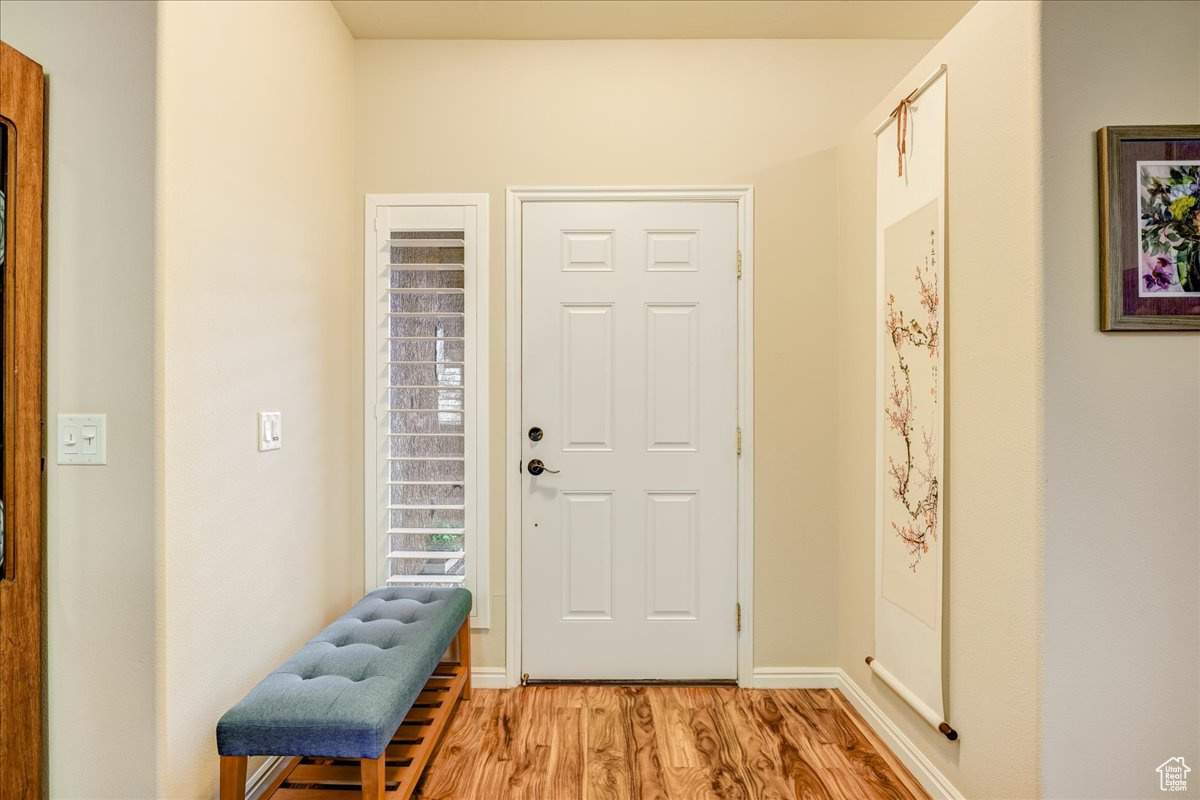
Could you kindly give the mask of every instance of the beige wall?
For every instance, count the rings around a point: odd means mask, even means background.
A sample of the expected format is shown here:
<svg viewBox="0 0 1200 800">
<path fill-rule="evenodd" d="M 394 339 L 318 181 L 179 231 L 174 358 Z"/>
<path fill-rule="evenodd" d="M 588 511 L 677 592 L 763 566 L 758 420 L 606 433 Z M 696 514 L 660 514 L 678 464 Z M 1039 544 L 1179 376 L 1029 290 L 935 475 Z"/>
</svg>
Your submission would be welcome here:
<svg viewBox="0 0 1200 800">
<path fill-rule="evenodd" d="M 0 37 L 43 65 L 48 79 L 46 357 L 47 419 L 50 432 L 60 412 L 106 412 L 108 425 L 108 465 L 101 467 L 57 466 L 53 454 L 54 434 L 49 435 L 46 484 L 49 772 L 51 798 L 128 798 L 154 795 L 154 462 L 153 389 L 154 249 L 154 64 L 155 6 L 147 3 L 32 2 L 5 0 L 0 18 Z"/>
<path fill-rule="evenodd" d="M 492 203 L 491 392 L 491 630 L 477 635 L 478 661 L 491 667 L 504 664 L 504 439 L 505 435 L 504 190 L 511 185 L 754 184 L 756 191 L 756 536 L 756 665 L 827 666 L 835 660 L 836 552 L 833 461 L 836 457 L 835 353 L 829 342 L 834 323 L 835 163 L 832 147 L 837 134 L 863 114 L 930 45 L 922 41 L 684 41 L 410 42 L 358 41 L 357 53 L 356 164 L 355 193 L 489 191 Z"/>
<path fill-rule="evenodd" d="M 1094 130 L 1109 124 L 1200 124 L 1200 3 L 1044 3 L 1041 13 L 1043 78 L 1045 275 L 1047 520 L 1045 574 L 1046 621 L 1043 724 L 1043 787 L 1047 797 L 1142 798 L 1160 793 L 1155 768 L 1170 757 L 1183 756 L 1193 770 L 1188 797 L 1200 797 L 1200 579 L 1200 333 L 1102 334 L 1097 329 L 1097 209 L 1092 201 L 1095 173 Z"/>
<path fill-rule="evenodd" d="M 163 319 L 160 422 L 164 461 L 158 485 L 164 515 L 160 545 L 159 740 L 160 795 L 172 798 L 212 797 L 218 772 L 213 732 L 219 715 L 265 675 L 352 602 L 351 574 L 360 570 L 351 555 L 358 532 L 347 524 L 360 495 L 350 493 L 350 391 L 349 362 L 356 360 L 350 317 L 354 243 L 352 182 L 352 41 L 332 7 L 325 2 L 166 2 L 159 5 L 159 315 Z M 256 411 L 283 411 L 283 446 L 279 452 L 256 452 Z"/>
<path fill-rule="evenodd" d="M 984 2 L 975 7 L 839 145 L 838 361 L 839 515 L 839 664 L 965 796 L 973 798 L 1033 798 L 1038 792 L 1039 589 L 1042 542 L 1042 281 L 1037 239 L 1036 5 L 1018 2 Z M 874 225 L 875 143 L 871 131 L 890 109 L 940 63 L 948 64 L 947 388 L 948 410 L 945 662 L 948 719 L 962 734 L 957 745 L 944 739 L 871 674 L 863 660 L 873 649 L 874 609 L 875 230 Z M 1091 182 L 1075 186 L 1090 203 Z"/>
<path fill-rule="evenodd" d="M 489 191 L 492 199 L 492 622 L 477 639 L 482 666 L 504 664 L 504 203 L 507 185 L 753 183 L 756 191 L 757 666 L 841 666 L 967 797 L 1144 797 L 1156 764 L 1174 754 L 1199 761 L 1200 542 L 1200 344 L 1195 335 L 1100 335 L 1096 330 L 1093 130 L 1103 124 L 1200 121 L 1200 12 L 1195 4 L 982 2 L 922 60 L 928 41 L 354 42 L 325 2 L 5 3 L 0 34 L 46 67 L 50 80 L 47 410 L 108 412 L 110 465 L 100 468 L 48 467 L 50 789 L 52 798 L 211 797 L 216 773 L 212 729 L 223 710 L 352 600 L 361 588 L 360 393 L 361 197 L 366 192 Z M 948 389 L 947 704 L 961 742 L 949 745 L 873 677 L 861 661 L 873 644 L 874 124 L 940 62 L 949 64 Z M 254 413 L 282 409 L 286 443 L 277 454 L 254 450 Z M 158 14 L 158 180 L 154 177 L 155 10 Z M 1176 54 L 1171 81 L 1143 53 Z M 1145 506 L 1146 464 L 1163 491 Z M 1169 424 L 1144 425 L 1146 398 Z"/>
</svg>

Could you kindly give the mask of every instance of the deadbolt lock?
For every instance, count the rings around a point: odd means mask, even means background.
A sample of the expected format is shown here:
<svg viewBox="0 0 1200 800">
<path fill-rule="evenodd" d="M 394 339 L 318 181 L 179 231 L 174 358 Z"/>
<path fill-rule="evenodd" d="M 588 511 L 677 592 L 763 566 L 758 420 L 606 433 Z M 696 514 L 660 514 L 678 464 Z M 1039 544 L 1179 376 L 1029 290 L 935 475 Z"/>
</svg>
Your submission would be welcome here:
<svg viewBox="0 0 1200 800">
<path fill-rule="evenodd" d="M 528 437 L 532 442 L 537 442 L 542 440 L 544 433 L 540 427 L 534 426 L 528 430 Z"/>
</svg>

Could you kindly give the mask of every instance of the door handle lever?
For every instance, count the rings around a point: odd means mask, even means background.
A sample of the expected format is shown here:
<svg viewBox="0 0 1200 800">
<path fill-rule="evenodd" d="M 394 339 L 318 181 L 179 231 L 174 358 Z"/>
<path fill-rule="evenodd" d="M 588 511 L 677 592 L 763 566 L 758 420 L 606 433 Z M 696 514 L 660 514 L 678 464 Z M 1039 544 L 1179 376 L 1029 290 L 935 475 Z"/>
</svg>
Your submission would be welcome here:
<svg viewBox="0 0 1200 800">
<path fill-rule="evenodd" d="M 527 471 L 532 475 L 536 476 L 545 472 L 553 474 L 557 474 L 561 471 L 547 468 L 541 460 L 536 458 L 530 460 L 527 465 Z"/>
</svg>

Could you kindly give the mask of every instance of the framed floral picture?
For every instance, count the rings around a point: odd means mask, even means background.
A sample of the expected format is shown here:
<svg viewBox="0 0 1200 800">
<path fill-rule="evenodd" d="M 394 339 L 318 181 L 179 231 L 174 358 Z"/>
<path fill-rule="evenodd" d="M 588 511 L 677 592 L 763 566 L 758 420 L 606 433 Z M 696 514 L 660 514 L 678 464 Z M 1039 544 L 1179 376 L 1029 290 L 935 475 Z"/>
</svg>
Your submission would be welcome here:
<svg viewBox="0 0 1200 800">
<path fill-rule="evenodd" d="M 1169 126 L 1110 126 L 1098 130 L 1100 213 L 1101 330 L 1107 331 L 1132 330 L 1200 330 L 1200 125 Z"/>
</svg>

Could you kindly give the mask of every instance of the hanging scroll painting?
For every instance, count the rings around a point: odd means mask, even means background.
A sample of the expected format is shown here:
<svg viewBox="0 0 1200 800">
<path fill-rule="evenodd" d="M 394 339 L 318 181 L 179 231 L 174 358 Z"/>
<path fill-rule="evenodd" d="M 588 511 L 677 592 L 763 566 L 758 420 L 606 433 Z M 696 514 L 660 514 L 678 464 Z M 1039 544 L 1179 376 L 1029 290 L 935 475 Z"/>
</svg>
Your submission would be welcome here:
<svg viewBox="0 0 1200 800">
<path fill-rule="evenodd" d="M 945 474 L 945 246 L 946 78 L 944 67 L 909 96 L 877 132 L 877 367 L 876 628 L 872 670 L 926 719 L 952 739 L 956 735 L 945 722 L 942 667 Z"/>
</svg>

